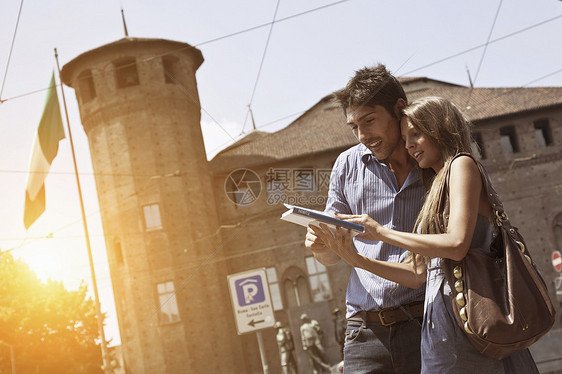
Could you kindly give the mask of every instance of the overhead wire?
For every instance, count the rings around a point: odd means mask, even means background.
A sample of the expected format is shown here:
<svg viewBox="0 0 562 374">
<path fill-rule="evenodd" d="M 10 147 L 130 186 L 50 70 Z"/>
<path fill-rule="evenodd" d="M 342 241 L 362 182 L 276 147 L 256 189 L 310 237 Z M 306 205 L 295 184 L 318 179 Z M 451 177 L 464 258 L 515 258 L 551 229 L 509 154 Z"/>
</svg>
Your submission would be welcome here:
<svg viewBox="0 0 562 374">
<path fill-rule="evenodd" d="M 187 49 L 191 49 L 200 46 L 242 34 L 248 32 L 271 25 L 273 22 L 268 22 L 219 37 L 195 44 L 191 46 L 182 47 L 171 51 L 150 57 L 150 59 L 163 56 Z M 405 76 L 454 58 L 478 49 L 486 45 L 485 43 L 484 43 L 456 53 L 406 72 L 401 75 Z M 543 25 L 556 20 L 562 17 L 562 15 L 558 15 L 531 25 L 490 41 L 487 44 L 491 44 Z M 279 23 L 291 19 L 336 5 L 347 2 L 352 0 L 343 0 L 332 3 L 306 11 L 282 18 L 276 20 L 275 23 Z M 50 88 L 48 87 L 13 96 L 3 100 L 3 102 L 9 101 L 46 91 Z M 127 67 L 125 65 L 121 67 Z"/>
<path fill-rule="evenodd" d="M 254 97 L 258 84 L 265 59 L 267 52 L 272 33 L 280 3 L 280 0 L 277 0 L 277 2 L 270 28 L 268 34 L 261 60 L 258 70 L 256 78 L 251 95 L 248 106 L 248 110 L 243 125 L 241 133 L 243 133 L 248 119 L 248 115 L 252 113 L 251 105 L 252 105 Z M 252 114 L 252 121 L 255 129 L 254 119 Z"/>
<path fill-rule="evenodd" d="M 484 46 L 474 79 L 471 82 L 470 86 L 471 88 L 469 92 L 465 107 L 469 107 L 471 97 L 481 68 L 484 58 L 486 54 L 488 45 L 489 45 L 492 34 L 502 6 L 503 0 L 500 0 L 494 19 L 492 25 L 488 34 L 487 40 Z"/>
<path fill-rule="evenodd" d="M 180 81 L 175 78 L 169 71 L 164 68 L 164 72 L 166 76 L 167 76 L 172 80 L 175 85 L 179 87 L 183 94 L 187 96 L 192 102 L 200 106 L 202 111 L 203 111 L 218 125 L 220 129 L 222 129 L 225 134 L 230 137 L 232 141 L 236 141 L 229 132 L 200 104 L 198 100 L 191 95 L 187 88 L 183 86 Z"/>
<path fill-rule="evenodd" d="M 502 6 L 503 0 L 500 0 L 496 13 L 485 44 L 484 47 L 479 63 L 473 82 L 475 84 L 478 78 L 479 74 L 484 58 L 486 54 L 488 45 L 489 45 L 492 34 L 494 29 Z"/>
<path fill-rule="evenodd" d="M 482 101 L 477 102 L 471 105 L 471 108 L 474 108 L 481 104 L 486 104 L 490 103 L 490 101 L 498 99 L 511 94 L 518 89 L 525 88 L 530 85 L 551 76 L 562 72 L 562 69 L 557 69 L 557 70 L 527 82 L 520 86 L 507 88 L 503 93 L 490 97 L 482 99 Z"/>
<path fill-rule="evenodd" d="M 341 0 L 335 2 L 311 9 L 285 17 L 281 19 L 275 20 L 275 16 L 273 21 L 241 30 L 239 31 L 208 40 L 203 42 L 197 43 L 192 46 L 188 45 L 174 50 L 152 56 L 144 60 L 149 61 L 152 59 L 175 53 L 187 49 L 191 49 L 214 42 L 219 41 L 268 26 L 272 29 L 273 24 L 285 21 L 321 10 L 347 2 L 352 0 Z M 217 126 L 230 137 L 233 142 L 236 139 L 226 130 L 224 126 L 211 115 L 203 106 L 198 103 L 203 111 L 208 115 Z M 44 88 L 15 96 L 9 98 L 3 101 L 13 100 L 48 90 L 48 88 Z M 118 68 L 114 67 L 108 71 L 110 72 L 115 70 Z M 123 68 L 129 65 L 126 64 L 119 68 Z M 76 79 L 87 79 L 85 77 Z"/>
<path fill-rule="evenodd" d="M 24 0 L 21 0 L 17 18 L 15 27 L 13 35 L 10 49 L 7 61 L 6 67 L 2 84 L 0 91 L 0 104 L 6 101 L 7 100 L 2 100 L 2 96 L 4 91 L 6 81 L 10 62 L 15 42 L 17 32 L 21 15 Z"/>
<path fill-rule="evenodd" d="M 144 61 L 149 61 L 156 58 L 176 53 L 182 51 L 196 48 L 208 44 L 233 37 L 265 27 L 270 26 L 273 22 L 269 22 L 254 26 L 221 36 L 191 45 L 188 45 L 171 50 L 163 53 L 153 55 Z M 312 13 L 334 6 L 351 1 L 353 0 L 342 0 L 321 6 L 285 17 L 277 19 L 274 23 L 284 22 L 298 17 Z M 50 88 L 48 87 L 36 90 L 10 97 L 3 101 L 8 101 L 46 91 Z M 119 68 L 124 68 L 132 65 L 133 63 L 129 64 L 124 64 L 119 66 Z M 115 68 L 109 70 L 109 72 L 119 69 L 114 67 Z"/>
<path fill-rule="evenodd" d="M 486 43 L 484 43 L 456 53 L 451 55 L 434 61 L 404 73 L 403 76 L 409 75 L 413 73 L 441 63 L 454 58 L 473 51 L 478 49 L 486 45 Z M 519 34 L 530 30 L 548 23 L 556 20 L 562 18 L 562 14 L 531 25 L 513 32 L 489 41 L 488 44 L 492 44 L 506 39 Z"/>
</svg>

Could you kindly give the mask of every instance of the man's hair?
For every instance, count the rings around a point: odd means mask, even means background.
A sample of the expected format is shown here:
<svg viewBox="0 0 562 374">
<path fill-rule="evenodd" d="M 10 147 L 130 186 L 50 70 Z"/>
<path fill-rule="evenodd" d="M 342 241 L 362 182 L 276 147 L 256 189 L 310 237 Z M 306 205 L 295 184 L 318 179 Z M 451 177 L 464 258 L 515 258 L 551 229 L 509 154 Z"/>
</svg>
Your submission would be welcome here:
<svg viewBox="0 0 562 374">
<path fill-rule="evenodd" d="M 394 116 L 394 106 L 399 99 L 403 99 L 407 104 L 407 97 L 400 83 L 386 68 L 383 64 L 372 67 L 366 67 L 356 71 L 355 76 L 350 79 L 345 88 L 335 92 L 331 95 L 341 106 L 346 114 L 350 106 L 372 106 L 379 105 L 384 107 L 390 114 Z"/>
</svg>

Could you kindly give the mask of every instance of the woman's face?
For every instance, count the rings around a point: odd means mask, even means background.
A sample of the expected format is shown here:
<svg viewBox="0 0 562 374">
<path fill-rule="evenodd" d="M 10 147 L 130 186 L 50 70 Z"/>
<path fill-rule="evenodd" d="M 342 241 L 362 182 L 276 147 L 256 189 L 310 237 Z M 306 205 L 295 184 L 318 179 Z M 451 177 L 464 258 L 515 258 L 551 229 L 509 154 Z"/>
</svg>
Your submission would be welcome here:
<svg viewBox="0 0 562 374">
<path fill-rule="evenodd" d="M 409 118 L 405 117 L 401 121 L 401 134 L 405 144 L 405 146 L 409 154 L 418 164 L 422 168 L 432 168 L 437 173 L 443 166 L 443 159 L 441 150 L 437 143 L 431 138 L 423 133 L 410 122 Z"/>
</svg>

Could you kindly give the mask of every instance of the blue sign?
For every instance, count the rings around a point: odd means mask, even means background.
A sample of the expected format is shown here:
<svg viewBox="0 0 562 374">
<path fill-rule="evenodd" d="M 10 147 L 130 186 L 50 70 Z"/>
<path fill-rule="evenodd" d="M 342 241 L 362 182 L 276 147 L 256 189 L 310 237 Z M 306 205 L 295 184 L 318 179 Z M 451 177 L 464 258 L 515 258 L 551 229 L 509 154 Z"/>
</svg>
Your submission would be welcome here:
<svg viewBox="0 0 562 374">
<path fill-rule="evenodd" d="M 259 303 L 265 301 L 265 295 L 262 282 L 260 275 L 256 275 L 245 278 L 242 278 L 235 281 L 235 285 L 238 302 L 240 306 L 244 306 Z"/>
</svg>

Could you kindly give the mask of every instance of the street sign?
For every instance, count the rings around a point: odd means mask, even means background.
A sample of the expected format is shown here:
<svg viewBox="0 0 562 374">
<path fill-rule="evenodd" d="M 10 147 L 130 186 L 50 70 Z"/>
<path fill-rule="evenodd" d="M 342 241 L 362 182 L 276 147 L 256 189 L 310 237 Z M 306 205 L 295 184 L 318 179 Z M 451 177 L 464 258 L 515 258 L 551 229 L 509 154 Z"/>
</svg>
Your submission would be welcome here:
<svg viewBox="0 0 562 374">
<path fill-rule="evenodd" d="M 265 268 L 261 268 L 241 273 L 234 274 L 227 276 L 238 334 L 242 334 L 256 331 L 273 326 L 275 322 L 273 309 L 270 297 Z"/>
<path fill-rule="evenodd" d="M 557 272 L 561 272 L 562 270 L 562 256 L 560 252 L 558 251 L 553 251 L 552 256 L 552 263 L 554 267 L 554 268 Z"/>
</svg>

